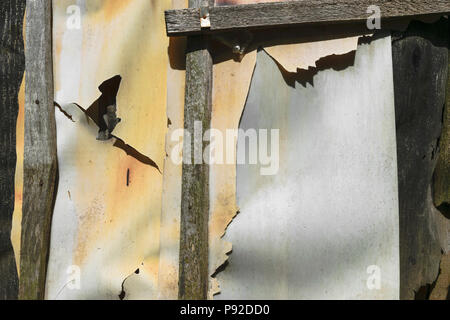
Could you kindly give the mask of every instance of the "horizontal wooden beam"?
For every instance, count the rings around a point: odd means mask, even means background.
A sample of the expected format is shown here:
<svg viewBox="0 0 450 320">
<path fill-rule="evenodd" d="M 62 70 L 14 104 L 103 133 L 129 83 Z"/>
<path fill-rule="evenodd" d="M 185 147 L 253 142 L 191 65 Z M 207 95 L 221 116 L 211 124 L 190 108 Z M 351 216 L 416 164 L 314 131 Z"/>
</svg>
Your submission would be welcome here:
<svg viewBox="0 0 450 320">
<path fill-rule="evenodd" d="M 210 28 L 201 28 L 200 21 L 200 8 L 192 8 L 177 10 L 165 10 L 166 30 L 168 36 L 180 36 L 207 33 L 214 33 L 246 29 L 269 28 L 311 24 L 329 24 L 341 22 L 361 22 L 373 15 L 373 11 L 368 13 L 368 8 L 374 5 L 379 6 L 381 13 L 381 19 L 388 19 L 436 14 L 448 14 L 450 10 L 450 0 L 300 0 L 296 1 L 263 3 L 253 4 L 209 7 Z"/>
</svg>

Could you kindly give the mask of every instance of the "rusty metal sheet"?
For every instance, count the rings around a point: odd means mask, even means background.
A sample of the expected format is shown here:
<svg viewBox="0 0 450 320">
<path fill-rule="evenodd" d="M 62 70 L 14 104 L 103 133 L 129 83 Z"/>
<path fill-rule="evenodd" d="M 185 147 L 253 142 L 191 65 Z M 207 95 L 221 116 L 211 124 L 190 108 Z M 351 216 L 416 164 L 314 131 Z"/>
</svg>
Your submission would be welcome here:
<svg viewBox="0 0 450 320">
<path fill-rule="evenodd" d="M 165 136 L 167 131 L 166 96 L 169 63 L 167 53 L 169 41 L 165 35 L 163 10 L 171 8 L 171 2 L 158 0 L 116 1 L 97 0 L 90 1 L 59 1 L 54 3 L 54 52 L 55 98 L 62 108 L 56 112 L 58 143 L 59 183 L 53 219 L 46 295 L 46 299 L 153 299 L 158 297 L 160 287 L 173 287 L 173 275 L 160 276 L 160 247 L 162 243 L 166 246 L 168 241 L 175 243 L 179 236 L 175 227 L 167 226 L 172 232 L 161 237 L 162 222 L 167 220 L 162 214 L 163 169 L 165 157 Z M 101 90 L 109 90 L 105 81 L 119 75 L 121 79 L 117 95 L 117 115 L 121 120 L 112 133 L 114 137 L 106 141 L 97 140 L 98 127 L 93 117 L 88 117 L 87 108 L 102 104 Z M 164 265 L 177 265 L 178 261 L 164 261 Z"/>
<path fill-rule="evenodd" d="M 238 211 L 235 198 L 236 184 L 236 166 L 234 162 L 234 156 L 236 148 L 236 141 L 230 141 L 225 147 L 224 151 L 233 161 L 227 164 L 213 163 L 210 168 L 210 208 L 209 231 L 209 272 L 212 277 L 216 271 L 227 259 L 227 255 L 231 250 L 232 244 L 221 239 L 227 226 Z M 256 60 L 256 50 L 244 56 L 242 61 L 238 62 L 232 59 L 213 65 L 213 94 L 211 127 L 225 134 L 226 130 L 238 127 L 243 108 L 248 92 Z M 220 291 L 219 284 L 213 276 L 209 284 L 209 299 L 212 299 L 214 294 Z"/>
<path fill-rule="evenodd" d="M 265 51 L 277 61 L 287 72 L 297 72 L 298 69 L 306 69 L 316 66 L 317 57 L 325 57 L 331 54 L 335 55 L 342 55 L 350 52 L 356 50 L 359 37 L 355 36 L 356 37 L 351 37 L 308 42 L 297 44 L 298 43 L 272 46 L 264 46 Z M 333 48 L 332 54 L 330 48 Z"/>
<path fill-rule="evenodd" d="M 180 143 L 171 138 L 183 125 L 184 83 L 184 42 L 165 38 L 163 11 L 170 7 L 170 1 L 121 1 L 117 0 L 73 1 L 64 0 L 54 3 L 54 31 L 55 99 L 62 107 L 56 111 L 58 130 L 58 153 L 60 168 L 60 179 L 52 229 L 52 238 L 47 285 L 47 299 L 154 299 L 176 299 L 178 294 L 179 223 L 181 184 L 181 166 L 170 159 Z M 239 209 L 236 203 L 236 164 L 213 164 L 211 171 L 211 204 L 209 244 L 210 248 L 210 298 L 229 284 L 216 281 L 225 275 L 216 275 L 217 270 L 226 261 L 233 241 L 240 247 L 240 242 L 223 236 L 227 227 Z M 214 64 L 214 79 L 212 127 L 223 131 L 238 127 L 248 93 L 256 61 L 256 51 L 251 51 L 239 62 L 228 60 Z M 356 37 L 327 41 L 264 47 L 287 71 L 293 72 L 315 66 L 316 60 L 334 54 L 345 54 L 356 49 Z M 117 97 L 118 115 L 122 120 L 112 133 L 137 151 L 130 155 L 126 154 L 127 148 L 117 148 L 115 138 L 108 141 L 96 141 L 97 127 L 83 112 L 101 95 L 98 85 L 116 75 L 120 75 L 122 80 Z M 16 178 L 16 204 L 12 237 L 17 258 L 20 253 L 21 157 L 23 122 L 19 111 L 18 130 L 18 160 Z M 236 152 L 236 141 L 226 146 L 227 155 Z M 186 1 L 175 0 L 172 8 L 186 8 Z M 163 174 L 144 161 L 151 157 Z"/>
<path fill-rule="evenodd" d="M 209 228 L 209 271 L 211 276 L 210 281 L 209 298 L 213 299 L 213 295 L 220 293 L 220 284 L 217 280 L 216 275 L 221 266 L 227 263 L 228 254 L 232 249 L 232 243 L 223 239 L 226 229 L 239 209 L 236 203 L 236 164 L 223 164 L 213 163 L 211 167 L 210 195 L 211 203 L 211 208 Z M 252 51 L 245 56 L 242 61 L 238 62 L 232 59 L 226 59 L 214 65 L 213 97 L 212 112 L 212 123 L 211 127 L 220 130 L 225 137 L 227 129 L 238 129 L 239 121 L 242 114 L 256 61 L 256 52 Z M 356 49 L 358 36 L 352 38 L 334 39 L 301 41 L 287 45 L 276 45 L 276 43 L 270 42 L 264 45 L 264 49 L 271 52 L 284 70 L 293 71 L 315 67 L 316 62 L 322 58 L 340 53 L 350 53 Z M 235 155 L 237 140 L 233 141 L 227 141 L 224 151 L 232 160 Z"/>
<path fill-rule="evenodd" d="M 176 149 L 177 145 L 183 146 L 183 136 L 180 136 L 178 140 L 171 138 L 184 127 L 185 58 L 186 42 L 186 38 L 172 38 L 169 43 L 168 52 L 169 63 L 167 69 L 167 132 L 165 138 L 165 153 L 163 177 L 162 203 L 159 269 L 159 276 L 158 299 L 178 299 L 178 293 L 179 256 L 180 232 L 181 194 L 181 185 L 182 167 L 181 163 L 175 163 L 172 159 L 176 157 L 172 154 L 178 152 L 178 156 L 182 158 L 181 149 Z M 172 5 L 174 9 L 187 8 L 187 0 L 173 0 Z"/>
<path fill-rule="evenodd" d="M 229 225 L 223 239 L 233 244 L 233 252 L 229 255 L 228 266 L 216 275 L 222 292 L 215 297 L 220 299 L 265 298 L 304 299 L 394 299 L 399 298 L 398 203 L 394 105 L 391 48 L 391 38 L 387 36 L 368 43 L 360 43 L 352 64 L 341 70 L 320 70 L 310 79 L 303 79 L 300 73 L 292 84 L 264 49 L 258 53 L 256 66 L 240 126 L 244 129 L 279 129 L 279 170 L 276 175 L 261 176 L 261 165 L 238 165 L 236 175 L 236 197 L 240 212 Z"/>
</svg>

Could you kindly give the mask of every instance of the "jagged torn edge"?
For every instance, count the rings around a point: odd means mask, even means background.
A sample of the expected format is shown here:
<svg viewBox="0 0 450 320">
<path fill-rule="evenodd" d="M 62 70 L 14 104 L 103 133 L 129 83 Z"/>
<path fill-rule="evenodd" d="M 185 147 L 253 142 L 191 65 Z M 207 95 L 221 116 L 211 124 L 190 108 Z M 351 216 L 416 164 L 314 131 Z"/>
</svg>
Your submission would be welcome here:
<svg viewBox="0 0 450 320">
<path fill-rule="evenodd" d="M 370 35 L 362 35 L 358 37 L 358 41 L 355 49 L 339 55 L 332 54 L 318 57 L 315 60 L 314 66 L 308 66 L 308 69 L 302 69 L 298 68 L 296 73 L 287 72 L 281 64 L 275 58 L 262 48 L 275 62 L 278 66 L 281 73 L 298 74 L 306 73 L 306 77 L 310 76 L 311 80 L 321 71 L 329 69 L 333 69 L 337 71 L 343 70 L 346 68 L 334 68 L 331 66 L 326 65 L 325 68 L 321 68 L 320 61 L 325 61 L 330 58 L 348 57 L 350 55 L 356 55 L 357 46 L 363 44 L 369 44 L 372 40 L 376 40 L 378 37 L 382 37 L 390 35 L 389 33 L 381 31 Z M 239 208 L 231 217 L 224 230 L 220 238 L 220 240 L 223 244 L 222 248 L 225 248 L 220 255 L 222 257 L 214 271 L 210 276 L 208 295 L 208 299 L 212 300 L 215 295 L 220 294 L 220 284 L 216 276 L 225 269 L 229 262 L 228 261 L 229 257 L 232 253 L 232 243 L 223 239 L 228 228 L 240 212 Z M 245 101 L 242 107 L 241 117 L 242 117 L 249 94 L 250 89 L 257 63 L 257 59 L 256 59 L 248 87 Z M 239 122 L 238 128 L 240 125 L 240 120 Z"/>
<path fill-rule="evenodd" d="M 114 135 L 112 135 L 116 140 L 113 145 L 113 146 L 118 148 L 124 151 L 128 155 L 145 164 L 153 167 L 161 173 L 161 172 L 158 166 L 152 159 L 145 155 L 141 153 L 133 147 L 128 144 L 120 138 Z M 73 117 L 62 108 L 61 105 L 56 102 L 54 102 L 55 107 L 61 112 L 70 120 L 74 123 Z M 86 113 L 85 109 L 76 103 L 71 103 L 75 105 L 84 113 L 90 118 Z"/>
</svg>

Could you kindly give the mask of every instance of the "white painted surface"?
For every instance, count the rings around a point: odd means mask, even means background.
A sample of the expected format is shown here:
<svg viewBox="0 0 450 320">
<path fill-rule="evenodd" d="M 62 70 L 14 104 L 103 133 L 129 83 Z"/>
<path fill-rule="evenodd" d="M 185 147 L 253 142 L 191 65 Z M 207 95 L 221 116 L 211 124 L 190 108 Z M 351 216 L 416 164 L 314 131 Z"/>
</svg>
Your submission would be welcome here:
<svg viewBox="0 0 450 320">
<path fill-rule="evenodd" d="M 112 133 L 143 155 L 150 158 L 163 170 L 165 155 L 164 141 L 167 129 L 166 98 L 168 79 L 168 62 L 167 48 L 169 41 L 165 34 L 163 11 L 170 8 L 171 0 L 157 0 L 150 2 L 146 0 L 113 1 L 105 0 L 80 0 L 75 3 L 80 7 L 81 19 L 80 29 L 67 28 L 67 8 L 74 5 L 73 0 L 60 0 L 53 3 L 53 30 L 55 99 L 73 119 L 73 122 L 56 109 L 59 174 L 59 181 L 53 218 L 46 288 L 46 299 L 156 299 L 164 287 L 165 296 L 176 297 L 178 292 L 171 274 L 177 274 L 178 259 L 171 260 L 178 248 L 170 245 L 179 241 L 175 209 L 169 213 L 170 219 L 162 211 L 163 176 L 160 171 L 114 146 L 115 139 L 96 141 L 98 128 L 72 101 L 86 109 L 100 96 L 99 85 L 115 75 L 120 75 L 122 80 L 117 97 L 118 115 L 122 120 Z M 73 283 L 73 270 L 79 270 L 79 283 Z M 166 269 L 160 275 L 160 265 Z M 162 220 L 171 224 L 162 226 Z M 160 251 L 165 253 L 160 260 Z M 161 236 L 161 230 L 167 231 Z"/>
<path fill-rule="evenodd" d="M 287 85 L 274 61 L 262 50 L 258 54 L 256 67 L 240 128 L 280 129 L 280 170 L 276 176 L 260 176 L 260 165 L 237 166 L 237 202 L 241 212 L 229 226 L 223 239 L 234 244 L 228 267 L 217 276 L 222 291 L 215 299 L 399 299 L 399 239 L 395 124 L 391 48 L 391 37 L 385 37 L 368 44 L 358 45 L 354 65 L 341 71 L 327 70 L 319 72 L 314 78 L 313 85 L 291 87 Z M 370 290 L 366 284 L 370 276 L 366 269 L 373 265 L 379 266 L 381 285 L 379 290 Z"/>
</svg>

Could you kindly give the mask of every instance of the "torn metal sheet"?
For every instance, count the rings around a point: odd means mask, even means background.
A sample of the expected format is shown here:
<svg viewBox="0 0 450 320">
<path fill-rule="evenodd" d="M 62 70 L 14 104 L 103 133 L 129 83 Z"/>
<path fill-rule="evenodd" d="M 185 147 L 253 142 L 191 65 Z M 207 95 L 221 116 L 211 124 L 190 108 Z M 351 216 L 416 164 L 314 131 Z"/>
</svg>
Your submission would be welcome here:
<svg viewBox="0 0 450 320">
<path fill-rule="evenodd" d="M 167 72 L 167 133 L 165 139 L 165 153 L 163 177 L 162 204 L 162 208 L 160 238 L 160 249 L 158 299 L 178 299 L 179 252 L 180 238 L 181 188 L 182 165 L 172 162 L 172 152 L 179 152 L 179 157 L 182 157 L 182 149 L 176 149 L 177 144 L 182 146 L 184 136 L 180 136 L 178 141 L 171 138 L 176 132 L 184 127 L 185 59 L 186 42 L 184 38 L 171 38 L 168 49 L 169 61 Z M 187 8 L 187 0 L 172 0 L 173 9 Z"/>
<path fill-rule="evenodd" d="M 211 210 L 209 228 L 209 262 L 210 282 L 209 297 L 211 298 L 220 291 L 220 285 L 215 276 L 218 270 L 226 261 L 232 246 L 231 242 L 225 241 L 222 238 L 228 225 L 239 210 L 236 204 L 236 165 L 213 164 L 211 168 L 210 181 L 210 188 Z M 245 104 L 252 75 L 255 64 L 256 52 L 252 51 L 246 55 L 240 63 L 229 58 L 221 60 L 214 65 L 213 98 L 212 111 L 212 128 L 220 129 L 225 135 L 225 130 L 238 128 L 239 121 Z M 321 58 L 339 53 L 349 52 L 356 49 L 357 38 L 346 38 L 342 39 L 330 39 L 322 41 L 313 41 L 279 46 L 290 48 L 284 52 L 278 49 L 274 43 L 268 43 L 264 48 L 275 54 L 276 58 L 283 62 L 282 68 L 292 70 L 299 68 L 308 68 L 315 65 Z M 234 156 L 236 148 L 236 140 L 234 142 L 226 146 L 226 154 Z"/>
<path fill-rule="evenodd" d="M 90 1 L 59 1 L 54 3 L 54 51 L 55 99 L 63 110 L 56 110 L 59 170 L 59 184 L 52 225 L 51 244 L 47 280 L 46 299 L 153 299 L 158 297 L 159 289 L 174 279 L 160 276 L 160 243 L 177 242 L 179 236 L 176 231 L 161 238 L 162 208 L 163 177 L 161 173 L 165 157 L 164 143 L 167 130 L 166 98 L 168 57 L 167 52 L 169 41 L 165 35 L 163 10 L 171 8 L 171 1 L 117 1 L 98 0 Z M 90 107 L 116 112 L 121 121 L 114 126 L 107 125 L 112 137 L 104 141 L 100 140 L 98 121 L 106 118 L 88 112 Z M 115 99 L 104 95 L 109 88 L 105 81 L 119 75 L 121 80 Z"/>
<path fill-rule="evenodd" d="M 177 299 L 178 295 L 179 246 L 180 226 L 181 182 L 182 166 L 172 162 L 171 158 L 171 154 L 178 142 L 170 140 L 174 131 L 183 127 L 184 93 L 184 86 L 185 74 L 184 70 L 168 69 L 168 78 L 172 80 L 168 82 L 167 94 L 167 124 L 168 128 L 166 136 L 165 153 L 163 177 L 162 205 L 160 245 L 159 278 L 158 299 Z M 182 145 L 182 135 L 179 140 Z"/>
<path fill-rule="evenodd" d="M 265 51 L 284 67 L 284 69 L 289 72 L 297 72 L 297 69 L 306 69 L 316 66 L 317 56 L 324 57 L 334 54 L 335 55 L 341 55 L 356 50 L 359 37 L 348 37 L 348 38 L 319 41 L 296 44 L 290 44 L 271 46 L 264 46 Z M 311 55 L 311 51 L 315 53 L 315 55 Z"/>
<path fill-rule="evenodd" d="M 170 1 L 71 1 L 63 0 L 54 4 L 55 99 L 62 105 L 57 111 L 60 181 L 53 225 L 47 291 L 47 299 L 141 299 L 145 298 L 176 299 L 178 294 L 179 219 L 181 192 L 181 165 L 174 164 L 169 157 L 179 143 L 170 139 L 175 130 L 183 127 L 184 81 L 184 40 L 166 39 L 162 12 L 169 7 Z M 290 197 L 287 181 L 298 190 L 300 178 L 293 182 L 289 175 L 299 167 L 291 158 L 288 173 L 284 172 L 285 181 L 270 181 L 284 189 L 278 190 L 270 185 L 245 198 L 241 191 L 248 187 L 234 164 L 213 164 L 211 170 L 211 209 L 209 229 L 209 245 L 210 299 L 222 289 L 221 298 L 234 296 L 236 287 L 256 279 L 247 273 L 251 268 L 240 268 L 240 252 L 252 235 L 268 237 L 265 233 L 251 232 L 243 242 L 243 221 L 265 202 L 286 204 L 279 198 L 270 197 L 263 193 L 272 188 L 281 196 Z M 334 55 L 346 55 L 356 50 L 357 37 L 279 45 L 262 45 L 273 61 L 263 51 L 259 53 L 258 63 L 275 70 L 266 80 L 274 80 L 274 88 L 282 88 L 294 100 L 296 95 L 292 90 L 303 90 L 302 94 L 314 96 L 313 90 L 327 90 L 316 83 L 319 79 L 339 82 L 362 81 L 361 73 L 368 72 L 379 52 L 386 54 L 386 44 L 361 45 L 358 60 L 365 63 L 365 69 L 355 66 L 342 71 L 318 71 L 317 60 Z M 256 51 L 250 51 L 240 63 L 230 59 L 214 64 L 214 86 L 212 127 L 222 130 L 238 128 L 252 78 L 257 56 Z M 123 78 L 117 97 L 117 116 L 122 119 L 112 133 L 123 142 L 122 150 L 114 146 L 119 140 L 97 141 L 98 128 L 74 102 L 86 109 L 100 96 L 99 85 L 117 74 Z M 292 248 L 288 246 L 281 251 L 276 246 L 272 252 L 252 253 L 260 260 L 274 252 L 285 260 L 276 261 L 284 277 L 274 292 L 280 297 L 302 297 L 303 292 L 292 291 L 287 282 L 292 275 L 289 263 L 300 257 L 285 258 Z M 20 250 L 21 156 L 21 115 L 19 111 L 17 142 L 18 158 L 16 177 L 16 204 L 12 237 L 17 258 Z M 294 72 L 312 68 L 318 72 L 312 85 L 301 84 L 306 88 L 291 89 Z M 321 293 L 317 285 L 311 288 L 320 297 L 336 294 L 347 266 L 342 262 L 323 279 L 338 279 L 333 286 L 334 292 Z M 163 176 L 153 167 L 128 154 L 126 145 L 153 161 L 163 172 Z M 392 298 L 398 281 L 391 279 L 392 287 L 370 297 Z M 392 172 L 391 153 L 386 153 L 387 182 Z M 329 262 L 333 258 L 323 244 L 319 249 L 327 251 L 323 256 L 312 255 Z M 236 141 L 226 146 L 226 154 L 235 154 L 237 145 Z M 236 203 L 236 180 L 242 213 L 232 222 L 239 209 Z M 387 70 L 388 59 L 386 55 L 375 62 Z M 289 232 L 296 230 L 285 225 L 289 217 L 276 223 Z M 383 248 L 388 248 L 397 231 L 394 227 Z M 229 265 L 221 272 L 233 244 L 234 250 Z M 331 224 L 325 218 L 312 226 L 319 228 Z M 343 227 L 331 235 L 343 236 L 348 230 Z M 185 1 L 174 1 L 174 8 L 186 7 Z M 279 76 L 279 70 L 273 66 L 274 62 L 279 64 L 286 83 Z M 295 131 L 292 124 L 283 122 L 282 128 Z M 276 269 L 269 281 L 276 281 L 280 270 Z M 349 240 L 356 239 L 358 230 L 351 230 Z M 255 174 L 249 181 L 264 185 Z M 328 194 L 320 200 L 332 207 Z M 379 260 L 386 263 L 388 254 L 386 249 Z M 382 78 L 380 71 L 375 73 L 374 83 Z M 269 229 L 273 220 L 261 221 Z M 80 288 L 76 287 L 78 269 L 80 273 Z M 239 284 L 234 272 L 245 278 Z M 242 294 L 247 298 L 255 295 L 244 290 Z M 290 243 L 288 239 L 277 239 L 277 243 Z M 290 136 L 284 135 L 284 143 L 290 143 Z M 374 254 L 370 247 L 365 259 Z M 279 213 L 281 209 L 276 205 L 272 212 Z M 386 133 L 386 145 L 392 142 Z M 230 232 L 222 239 L 229 224 Z M 347 200 L 352 206 L 357 198 Z M 78 8 L 80 15 L 80 28 L 77 19 Z M 321 147 L 332 143 L 324 140 Z M 260 221 L 251 220 L 256 227 Z M 285 150 L 285 157 L 293 157 Z M 358 225 L 360 232 L 366 226 Z M 306 215 L 312 219 L 313 212 Z"/>
<path fill-rule="evenodd" d="M 258 53 L 257 62 L 240 127 L 244 129 L 279 129 L 279 142 L 280 166 L 278 174 L 271 176 L 261 176 L 259 165 L 239 165 L 237 169 L 237 203 L 241 211 L 227 229 L 224 240 L 233 243 L 233 251 L 229 257 L 228 266 L 216 275 L 222 292 L 215 297 L 222 299 L 258 298 L 313 299 L 397 299 L 399 295 L 398 199 L 393 86 L 392 75 L 391 40 L 389 36 L 359 45 L 353 64 L 340 71 L 330 70 L 319 71 L 313 78 L 313 84 L 300 85 L 297 80 L 292 85 L 271 57 L 263 49 Z M 234 203 L 229 209 L 225 225 L 231 221 Z M 371 280 L 380 275 L 380 287 Z M 230 250 L 229 245 L 222 253 Z"/>
<path fill-rule="evenodd" d="M 210 178 L 210 188 L 211 210 L 209 228 L 209 273 L 213 276 L 210 280 L 209 298 L 220 291 L 220 284 L 214 276 L 218 268 L 227 261 L 227 253 L 231 252 L 232 244 L 222 239 L 226 228 L 238 211 L 235 199 L 236 173 L 236 165 L 212 164 Z M 244 56 L 243 61 L 237 62 L 229 58 L 214 65 L 213 97 L 212 110 L 212 122 L 211 127 L 219 130 L 224 134 L 227 129 L 237 129 L 248 92 L 257 53 L 253 51 Z M 335 47 L 344 47 L 348 48 L 349 40 L 345 39 L 340 46 L 338 42 L 332 41 L 316 41 L 311 44 L 307 42 L 291 45 L 289 50 L 284 54 L 273 46 L 273 52 L 286 63 L 287 69 L 292 64 L 298 63 L 300 67 L 305 67 L 325 56 L 331 55 L 340 50 Z M 232 158 L 235 157 L 236 140 L 225 146 L 226 154 Z M 295 54 L 295 50 L 302 54 Z M 306 46 L 311 50 L 305 50 Z M 312 49 L 321 48 L 316 51 Z"/>
<path fill-rule="evenodd" d="M 216 271 L 227 259 L 227 255 L 232 249 L 231 243 L 221 240 L 227 226 L 238 211 L 236 203 L 236 166 L 234 162 L 236 146 L 236 139 L 225 145 L 225 154 L 232 159 L 232 164 L 226 164 L 225 159 L 222 164 L 216 163 L 210 166 L 210 208 L 209 231 L 209 274 L 214 275 Z M 213 94 L 211 127 L 224 133 L 229 129 L 238 128 L 239 122 L 248 92 L 256 60 L 256 50 L 244 56 L 242 62 L 237 62 L 231 59 L 213 65 Z M 213 295 L 219 292 L 219 284 L 215 278 L 210 278 L 208 295 L 211 300 Z"/>
</svg>

